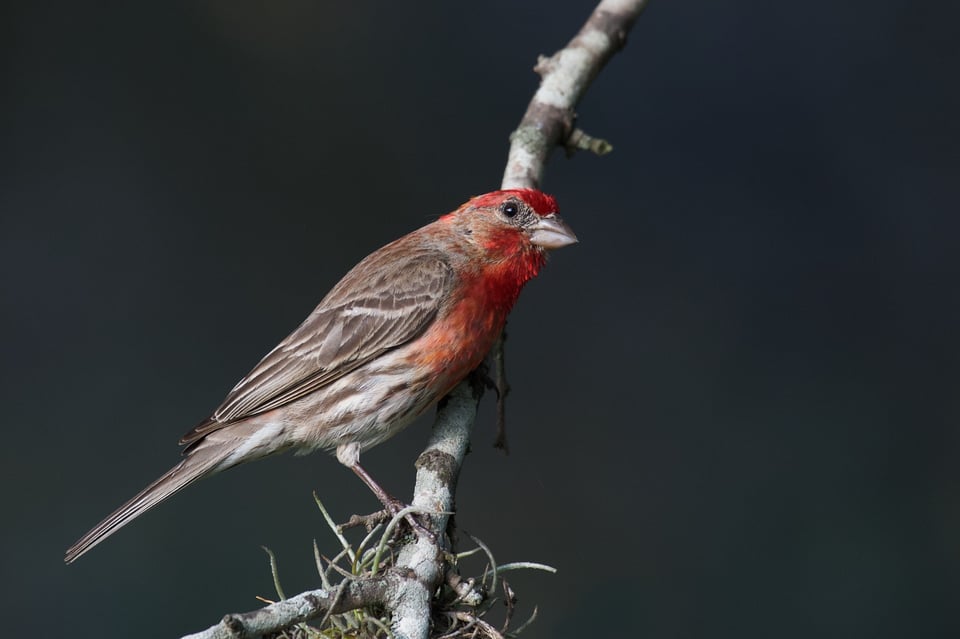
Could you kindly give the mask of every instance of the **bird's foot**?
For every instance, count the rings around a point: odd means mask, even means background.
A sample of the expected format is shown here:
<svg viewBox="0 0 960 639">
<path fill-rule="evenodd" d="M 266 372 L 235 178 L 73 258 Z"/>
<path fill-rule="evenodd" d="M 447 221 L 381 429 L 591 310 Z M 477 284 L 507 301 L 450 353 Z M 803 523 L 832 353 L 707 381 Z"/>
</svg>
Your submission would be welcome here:
<svg viewBox="0 0 960 639">
<path fill-rule="evenodd" d="M 377 526 L 389 520 L 391 517 L 388 510 L 384 509 L 367 515 L 363 515 L 353 514 L 348 521 L 337 526 L 339 532 L 349 529 L 362 526 L 369 533 Z"/>
<path fill-rule="evenodd" d="M 390 521 L 402 513 L 402 521 L 418 536 L 425 536 L 432 541 L 436 540 L 434 533 L 425 525 L 419 521 L 416 513 L 411 512 L 411 507 L 398 500 L 391 498 L 390 503 L 383 509 L 367 515 L 352 515 L 348 521 L 338 526 L 339 531 L 362 526 L 369 534 L 376 526 Z"/>
<path fill-rule="evenodd" d="M 415 515 L 415 509 L 387 493 L 356 461 L 350 467 L 358 475 L 377 497 L 385 507 L 385 511 L 380 511 L 386 514 L 373 525 L 387 519 L 392 519 L 402 515 L 404 520 L 409 524 L 413 532 L 420 536 L 425 536 L 432 541 L 436 542 L 436 536 L 424 525 L 420 523 Z M 367 522 L 373 521 L 379 516 L 378 512 L 365 517 L 351 516 L 351 522 L 357 517 L 357 525 L 368 525 Z"/>
<path fill-rule="evenodd" d="M 387 495 L 388 500 L 384 501 L 385 509 L 390 515 L 391 519 L 396 518 L 402 514 L 403 519 L 410 527 L 413 532 L 421 537 L 425 537 L 432 542 L 436 542 L 436 537 L 425 522 L 421 523 L 420 518 L 414 507 L 392 497 Z"/>
</svg>

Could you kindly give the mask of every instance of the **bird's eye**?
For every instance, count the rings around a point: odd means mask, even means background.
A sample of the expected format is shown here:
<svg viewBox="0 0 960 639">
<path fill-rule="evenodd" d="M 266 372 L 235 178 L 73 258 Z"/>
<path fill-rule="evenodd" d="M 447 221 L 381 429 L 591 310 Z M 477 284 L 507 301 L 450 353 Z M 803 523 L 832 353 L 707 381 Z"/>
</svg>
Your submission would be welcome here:
<svg viewBox="0 0 960 639">
<path fill-rule="evenodd" d="M 504 216 L 511 218 L 515 217 L 519 212 L 519 207 L 517 203 L 513 201 L 507 201 L 502 205 L 501 210 Z"/>
</svg>

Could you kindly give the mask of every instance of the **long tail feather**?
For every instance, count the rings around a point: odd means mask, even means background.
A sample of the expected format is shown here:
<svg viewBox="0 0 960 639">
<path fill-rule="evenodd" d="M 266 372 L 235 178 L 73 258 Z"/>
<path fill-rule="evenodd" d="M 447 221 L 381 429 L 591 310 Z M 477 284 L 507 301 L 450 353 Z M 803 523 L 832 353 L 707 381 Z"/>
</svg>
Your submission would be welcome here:
<svg viewBox="0 0 960 639">
<path fill-rule="evenodd" d="M 65 560 L 67 564 L 71 563 L 135 518 L 196 481 L 214 472 L 229 452 L 219 447 L 213 447 L 196 451 L 143 490 L 82 537 L 66 551 Z"/>
</svg>

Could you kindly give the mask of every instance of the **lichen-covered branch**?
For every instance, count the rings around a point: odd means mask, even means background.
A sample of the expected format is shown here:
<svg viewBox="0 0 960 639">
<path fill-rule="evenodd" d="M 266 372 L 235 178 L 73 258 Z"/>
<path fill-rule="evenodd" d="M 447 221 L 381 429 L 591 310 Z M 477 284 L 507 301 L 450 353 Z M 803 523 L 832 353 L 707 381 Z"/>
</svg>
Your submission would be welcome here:
<svg viewBox="0 0 960 639">
<path fill-rule="evenodd" d="M 417 461 L 417 477 L 412 506 L 433 514 L 428 516 L 435 539 L 419 536 L 415 543 L 408 544 L 401 549 L 396 566 L 414 577 L 401 584 L 393 610 L 393 631 L 396 637 L 425 639 L 429 636 L 431 599 L 444 577 L 444 552 L 452 549 L 443 546 L 450 513 L 453 511 L 456 485 L 462 463 L 468 449 L 470 430 L 475 419 L 482 390 L 480 384 L 461 383 L 446 399 L 438 414 L 429 444 Z"/>
<path fill-rule="evenodd" d="M 393 635 L 399 639 L 427 639 L 430 631 L 432 598 L 444 579 L 450 580 L 445 563 L 447 523 L 453 506 L 457 479 L 468 445 L 483 388 L 467 380 L 460 384 L 442 403 L 428 446 L 417 460 L 417 478 L 412 505 L 419 511 L 433 538 L 423 534 L 400 549 L 395 565 L 383 573 L 371 578 L 346 579 L 340 587 L 306 592 L 255 611 L 226 617 L 218 624 L 188 639 L 233 639 L 258 637 L 316 618 L 378 604 L 391 613 Z M 567 46 L 548 58 L 541 57 L 535 69 L 543 78 L 518 128 L 513 132 L 502 188 L 538 188 L 550 153 L 557 146 L 607 151 L 609 146 L 580 132 L 574 140 L 574 107 L 609 58 L 624 45 L 628 31 L 647 4 L 647 0 L 602 0 L 579 32 Z"/>
<path fill-rule="evenodd" d="M 647 0 L 602 0 L 578 33 L 564 48 L 549 57 L 541 57 L 534 69 L 543 79 L 517 129 L 511 134 L 511 145 L 501 188 L 539 188 L 547 160 L 555 147 L 564 146 L 574 130 L 575 107 L 595 77 L 611 57 L 624 46 L 628 32 L 647 4 Z"/>
<path fill-rule="evenodd" d="M 321 589 L 305 592 L 255 611 L 224 616 L 221 622 L 203 631 L 183 637 L 183 639 L 250 639 L 279 631 L 292 625 L 323 616 L 329 612 L 333 614 L 388 601 L 397 590 L 402 578 L 396 573 L 391 572 L 375 579 L 350 581 L 344 583 L 341 591 Z"/>
</svg>

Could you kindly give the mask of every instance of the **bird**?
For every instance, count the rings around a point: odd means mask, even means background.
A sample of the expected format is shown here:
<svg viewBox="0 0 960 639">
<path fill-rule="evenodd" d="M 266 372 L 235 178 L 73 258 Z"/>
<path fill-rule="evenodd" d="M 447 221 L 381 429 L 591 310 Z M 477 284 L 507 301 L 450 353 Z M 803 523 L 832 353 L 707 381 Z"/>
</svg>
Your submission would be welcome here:
<svg viewBox="0 0 960 639">
<path fill-rule="evenodd" d="M 301 325 L 284 339 L 232 388 L 217 410 L 181 438 L 182 460 L 84 535 L 65 552 L 68 565 L 140 515 L 200 479 L 244 463 L 289 450 L 302 454 L 318 450 L 332 451 L 340 463 L 354 471 L 388 507 L 394 501 L 359 464 L 360 453 L 392 437 L 438 401 L 481 364 L 499 336 L 524 284 L 537 275 L 546 262 L 548 251 L 578 242 L 574 233 L 560 217 L 555 198 L 535 189 L 506 189 L 475 196 L 451 212 L 377 250 L 359 262 L 329 292 Z"/>
</svg>

